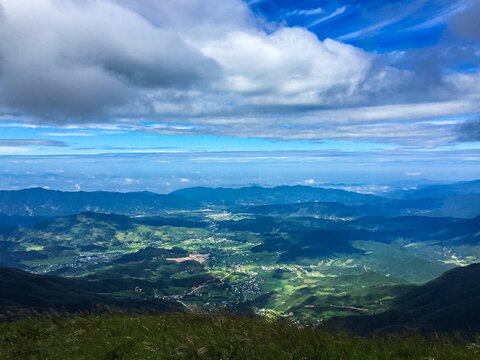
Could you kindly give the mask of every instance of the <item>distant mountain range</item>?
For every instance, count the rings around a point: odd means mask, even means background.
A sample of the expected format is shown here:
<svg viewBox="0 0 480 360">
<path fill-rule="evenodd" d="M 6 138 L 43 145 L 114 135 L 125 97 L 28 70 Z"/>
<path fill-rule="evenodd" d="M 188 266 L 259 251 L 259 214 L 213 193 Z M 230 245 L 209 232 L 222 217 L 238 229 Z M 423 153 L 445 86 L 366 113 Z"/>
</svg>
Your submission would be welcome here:
<svg viewBox="0 0 480 360">
<path fill-rule="evenodd" d="M 441 198 L 447 196 L 457 195 L 480 194 L 480 180 L 475 180 L 473 181 L 459 182 L 451 184 L 439 185 L 423 185 L 419 186 L 415 189 L 406 191 L 396 192 L 396 195 L 402 198 L 407 199 L 435 198 Z"/>
<path fill-rule="evenodd" d="M 141 192 L 141 193 L 95 192 L 66 192 L 36 188 L 16 191 L 0 191 L 0 214 L 26 216 L 60 216 L 76 214 L 81 212 L 88 211 L 103 213 L 114 213 L 130 215 L 151 215 L 163 210 L 174 209 L 180 209 L 189 210 L 197 207 L 197 204 L 181 196 L 171 194 L 165 195 Z"/>
<path fill-rule="evenodd" d="M 261 215 L 290 215 L 315 214 L 325 218 L 356 218 L 367 215 L 394 216 L 414 215 L 444 217 L 456 217 L 471 218 L 480 215 L 480 180 L 446 185 L 427 185 L 414 190 L 398 192 L 387 198 L 368 194 L 363 194 L 349 191 L 305 186 L 280 186 L 272 188 L 253 186 L 236 189 L 195 187 L 178 190 L 168 194 L 156 194 L 148 192 L 121 193 L 115 192 L 66 192 L 36 188 L 13 191 L 0 191 L 0 228 L 21 225 L 28 225 L 46 217 L 72 215 L 87 211 L 102 213 L 113 213 L 131 216 L 155 216 L 171 210 L 191 210 L 214 206 L 234 209 L 236 212 L 244 211 Z"/>
<path fill-rule="evenodd" d="M 372 202 L 378 198 L 373 195 L 356 193 L 343 190 L 331 189 L 303 186 L 280 186 L 272 188 L 265 188 L 257 186 L 236 189 L 226 188 L 216 188 L 196 187 L 179 190 L 172 192 L 173 195 L 179 195 L 194 201 L 210 205 L 262 205 L 285 204 L 304 202 L 338 202 L 347 205 L 357 205 Z"/>
</svg>

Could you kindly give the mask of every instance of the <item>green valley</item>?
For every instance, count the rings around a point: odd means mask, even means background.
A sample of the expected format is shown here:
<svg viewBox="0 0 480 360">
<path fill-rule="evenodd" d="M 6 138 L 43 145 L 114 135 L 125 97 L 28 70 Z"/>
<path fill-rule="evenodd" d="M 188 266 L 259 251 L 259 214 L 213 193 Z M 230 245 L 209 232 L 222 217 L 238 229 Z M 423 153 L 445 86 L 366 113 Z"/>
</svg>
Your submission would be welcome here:
<svg viewBox="0 0 480 360">
<path fill-rule="evenodd" d="M 89 212 L 40 220 L 36 223 L 2 230 L 0 262 L 4 266 L 16 267 L 33 273 L 59 276 L 77 281 L 88 291 L 120 301 L 170 302 L 188 312 L 197 311 L 214 312 L 222 308 L 241 313 L 254 313 L 270 317 L 283 317 L 305 321 L 322 322 L 332 317 L 381 313 L 389 309 L 394 298 L 410 287 L 433 279 L 449 269 L 477 262 L 480 258 L 480 249 L 476 235 L 480 230 L 480 219 L 439 218 L 418 216 L 402 217 L 388 217 L 361 215 L 360 210 L 345 212 L 352 206 L 339 203 L 296 203 L 292 205 L 227 205 L 222 200 L 220 205 L 197 204 L 198 210 L 163 210 L 155 216 L 130 216 Z M 371 206 L 372 197 L 354 196 L 351 201 L 364 200 Z M 310 193 L 301 187 L 300 198 Z M 295 189 L 286 188 L 290 197 Z M 350 193 L 339 193 L 345 197 Z"/>
</svg>

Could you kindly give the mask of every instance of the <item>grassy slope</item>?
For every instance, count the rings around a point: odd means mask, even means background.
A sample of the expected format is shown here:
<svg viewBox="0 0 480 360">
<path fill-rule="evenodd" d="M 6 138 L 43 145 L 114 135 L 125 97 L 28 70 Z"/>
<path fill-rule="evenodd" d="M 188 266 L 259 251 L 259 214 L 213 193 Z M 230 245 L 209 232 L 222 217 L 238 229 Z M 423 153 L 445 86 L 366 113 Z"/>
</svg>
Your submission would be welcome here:
<svg viewBox="0 0 480 360">
<path fill-rule="evenodd" d="M 177 314 L 170 313 L 157 316 L 125 316 L 74 318 L 57 320 L 31 321 L 0 324 L 0 359 L 16 359 L 171 359 L 315 359 L 376 359 L 380 360 L 399 359 L 426 359 L 447 360 L 478 359 L 479 346 L 458 339 L 434 337 L 429 339 L 414 335 L 404 336 L 396 335 L 380 338 L 357 338 L 320 331 L 310 327 L 299 327 L 291 323 L 283 322 L 269 322 L 259 318 L 246 318 L 223 316 L 208 316 Z"/>
</svg>

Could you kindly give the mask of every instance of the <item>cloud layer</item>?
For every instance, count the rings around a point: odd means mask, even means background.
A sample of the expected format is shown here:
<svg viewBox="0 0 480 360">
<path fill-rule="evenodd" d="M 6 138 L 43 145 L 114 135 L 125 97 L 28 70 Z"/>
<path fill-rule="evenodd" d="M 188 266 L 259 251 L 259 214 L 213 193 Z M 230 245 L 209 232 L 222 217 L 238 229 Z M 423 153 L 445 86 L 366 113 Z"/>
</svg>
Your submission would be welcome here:
<svg viewBox="0 0 480 360">
<path fill-rule="evenodd" d="M 39 146 L 60 147 L 64 147 L 69 146 L 65 142 L 61 141 L 48 140 L 40 139 L 0 139 L 0 147 L 7 147 L 30 146 Z"/>
<path fill-rule="evenodd" d="M 478 73 L 444 73 L 433 66 L 424 53 L 417 55 L 401 52 L 379 54 L 328 38 L 322 40 L 308 29 L 273 24 L 253 14 L 245 3 L 239 0 L 126 0 L 118 1 L 96 0 L 2 0 L 0 12 L 0 110 L 4 114 L 16 114 L 32 122 L 65 125 L 84 123 L 112 123 L 147 132 L 291 139 L 338 139 L 429 146 L 442 145 L 459 139 L 452 123 L 427 122 L 432 119 L 463 116 L 467 118 L 480 111 L 480 90 Z M 452 29 L 466 38 L 474 38 L 478 29 L 471 12 L 464 11 L 453 16 Z M 323 14 L 322 8 L 297 14 Z M 478 12 L 478 6 L 473 2 L 467 6 Z"/>
</svg>

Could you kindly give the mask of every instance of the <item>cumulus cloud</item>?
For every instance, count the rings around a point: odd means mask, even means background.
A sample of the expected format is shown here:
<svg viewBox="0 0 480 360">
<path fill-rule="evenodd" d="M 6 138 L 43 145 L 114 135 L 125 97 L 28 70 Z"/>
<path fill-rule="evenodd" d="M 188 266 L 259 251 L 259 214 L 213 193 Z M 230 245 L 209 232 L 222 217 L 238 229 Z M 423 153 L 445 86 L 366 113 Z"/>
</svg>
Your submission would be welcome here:
<svg viewBox="0 0 480 360">
<path fill-rule="evenodd" d="M 267 99 L 278 98 L 278 95 L 287 95 L 289 99 L 281 98 L 274 102 L 309 103 L 321 101 L 321 96 L 334 87 L 342 88 L 346 97 L 352 92 L 357 84 L 364 78 L 370 64 L 371 56 L 363 51 L 352 46 L 328 39 L 322 42 L 312 33 L 304 29 L 298 28 L 283 28 L 271 34 L 238 32 L 233 32 L 222 41 L 212 42 L 203 47 L 204 53 L 217 60 L 225 68 L 225 77 L 224 90 L 255 95 L 268 95 Z M 293 101 L 291 95 L 295 97 Z"/>
<path fill-rule="evenodd" d="M 480 87 L 477 74 L 461 74 L 445 75 L 435 69 L 428 59 L 418 66 L 397 66 L 409 54 L 401 53 L 379 55 L 333 39 L 320 39 L 307 29 L 268 24 L 251 12 L 245 2 L 237 0 L 47 0 L 3 0 L 0 14 L 0 112 L 20 114 L 33 123 L 48 123 L 67 128 L 82 123 L 98 124 L 109 123 L 110 128 L 171 134 L 210 134 L 241 137 L 259 137 L 291 140 L 346 139 L 432 146 L 449 142 L 456 135 L 451 126 L 425 123 L 427 119 L 479 112 Z"/>
</svg>

